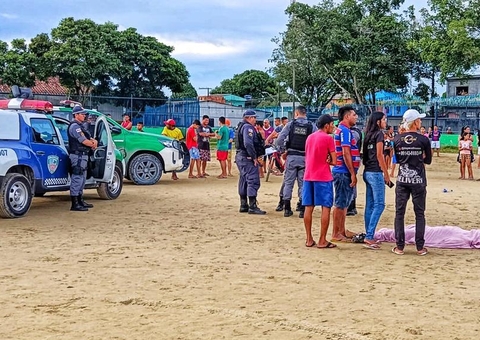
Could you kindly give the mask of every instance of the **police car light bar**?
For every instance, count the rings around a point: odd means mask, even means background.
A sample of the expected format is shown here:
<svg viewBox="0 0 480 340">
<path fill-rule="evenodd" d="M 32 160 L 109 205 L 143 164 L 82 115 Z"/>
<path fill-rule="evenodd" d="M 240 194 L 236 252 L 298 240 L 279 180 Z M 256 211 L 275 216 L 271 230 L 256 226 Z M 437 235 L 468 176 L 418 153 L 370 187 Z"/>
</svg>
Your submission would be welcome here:
<svg viewBox="0 0 480 340">
<path fill-rule="evenodd" d="M 17 98 L 7 100 L 0 100 L 0 109 L 26 110 L 53 111 L 53 104 L 47 101 L 33 100 Z"/>
<path fill-rule="evenodd" d="M 59 104 L 66 106 L 64 107 L 69 107 L 73 108 L 75 105 L 79 105 L 83 107 L 81 103 L 76 101 L 70 100 L 63 100 L 59 102 L 61 103 Z"/>
</svg>

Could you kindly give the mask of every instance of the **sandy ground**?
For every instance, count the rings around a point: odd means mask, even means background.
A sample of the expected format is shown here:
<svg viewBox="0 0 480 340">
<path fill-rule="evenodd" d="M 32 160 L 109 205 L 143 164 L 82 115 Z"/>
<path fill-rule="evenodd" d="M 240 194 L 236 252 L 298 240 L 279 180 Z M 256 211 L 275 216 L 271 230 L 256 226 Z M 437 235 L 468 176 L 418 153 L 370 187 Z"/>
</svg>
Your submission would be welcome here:
<svg viewBox="0 0 480 340">
<path fill-rule="evenodd" d="M 339 339 L 478 339 L 480 326 L 479 250 L 432 250 L 427 257 L 417 257 L 411 245 L 403 258 L 390 253 L 390 244 L 384 244 L 380 251 L 371 251 L 354 244 L 342 244 L 336 249 L 322 250 L 305 248 L 303 222 L 297 214 L 287 219 L 275 211 L 281 176 L 267 183 L 263 180 L 259 198 L 260 206 L 268 211 L 267 216 L 252 216 L 238 213 L 237 177 L 226 180 L 209 179 L 189 180 L 184 172 L 178 181 L 171 181 L 167 174 L 156 186 L 140 187 L 127 182 L 120 198 L 112 202 L 99 200 L 94 190 L 85 195 L 96 206 L 87 213 L 69 212 L 69 194 L 57 194 L 35 199 L 27 218 L 0 221 L 0 339 Z M 478 215 L 480 182 L 460 181 L 455 156 L 442 154 L 428 169 L 429 184 L 427 220 L 428 225 L 457 225 L 467 229 L 478 228 Z M 360 182 L 358 203 L 360 214 L 347 220 L 349 229 L 363 231 L 364 183 Z M 378 228 L 393 226 L 393 190 L 387 189 L 387 207 Z M 213 175 L 219 174 L 217 163 L 212 162 L 208 171 Z M 318 233 L 319 213 L 315 212 L 315 233 Z M 414 221 L 411 207 L 406 218 L 408 222 Z"/>
</svg>

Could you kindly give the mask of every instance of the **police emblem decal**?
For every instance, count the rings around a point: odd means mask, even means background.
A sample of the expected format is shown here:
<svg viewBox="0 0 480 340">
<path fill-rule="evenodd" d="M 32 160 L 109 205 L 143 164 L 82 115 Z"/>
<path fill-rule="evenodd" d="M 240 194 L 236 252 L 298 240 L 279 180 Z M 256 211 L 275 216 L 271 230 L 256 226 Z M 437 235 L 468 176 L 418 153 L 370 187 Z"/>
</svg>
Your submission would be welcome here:
<svg viewBox="0 0 480 340">
<path fill-rule="evenodd" d="M 51 174 L 54 174 L 58 167 L 59 163 L 59 157 L 55 155 L 49 155 L 47 159 L 47 163 L 48 169 Z"/>
</svg>

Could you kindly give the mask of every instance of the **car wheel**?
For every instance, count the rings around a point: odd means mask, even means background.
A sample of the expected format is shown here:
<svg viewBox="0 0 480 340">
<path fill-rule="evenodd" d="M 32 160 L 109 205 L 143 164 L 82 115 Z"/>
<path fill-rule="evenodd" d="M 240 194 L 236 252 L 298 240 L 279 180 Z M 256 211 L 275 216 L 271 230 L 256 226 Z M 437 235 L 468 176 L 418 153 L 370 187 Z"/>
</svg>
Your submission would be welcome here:
<svg viewBox="0 0 480 340">
<path fill-rule="evenodd" d="M 33 196 L 30 183 L 26 177 L 21 174 L 15 173 L 10 173 L 5 176 L 0 189 L 0 216 L 7 218 L 16 218 L 24 216 L 30 208 L 32 202 Z"/>
<path fill-rule="evenodd" d="M 140 154 L 135 157 L 130 163 L 129 167 L 129 171 L 130 177 L 133 182 L 138 185 L 152 185 L 157 183 L 160 179 L 163 173 L 163 166 L 161 162 L 158 158 L 153 155 L 149 154 Z"/>
<path fill-rule="evenodd" d="M 122 167 L 116 164 L 113 178 L 111 183 L 101 183 L 97 190 L 98 195 L 103 199 L 107 200 L 111 200 L 115 199 L 119 197 L 122 191 L 123 185 L 123 178 Z"/>
</svg>

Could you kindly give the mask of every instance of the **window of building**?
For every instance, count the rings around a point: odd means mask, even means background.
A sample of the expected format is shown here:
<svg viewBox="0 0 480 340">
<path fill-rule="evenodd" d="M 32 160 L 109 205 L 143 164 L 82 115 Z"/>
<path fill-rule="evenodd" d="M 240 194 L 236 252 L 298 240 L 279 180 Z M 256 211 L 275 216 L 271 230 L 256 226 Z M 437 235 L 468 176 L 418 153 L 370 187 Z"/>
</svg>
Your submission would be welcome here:
<svg viewBox="0 0 480 340">
<path fill-rule="evenodd" d="M 469 94 L 469 87 L 467 86 L 460 86 L 456 87 L 456 95 L 459 96 L 464 96 Z"/>
</svg>

